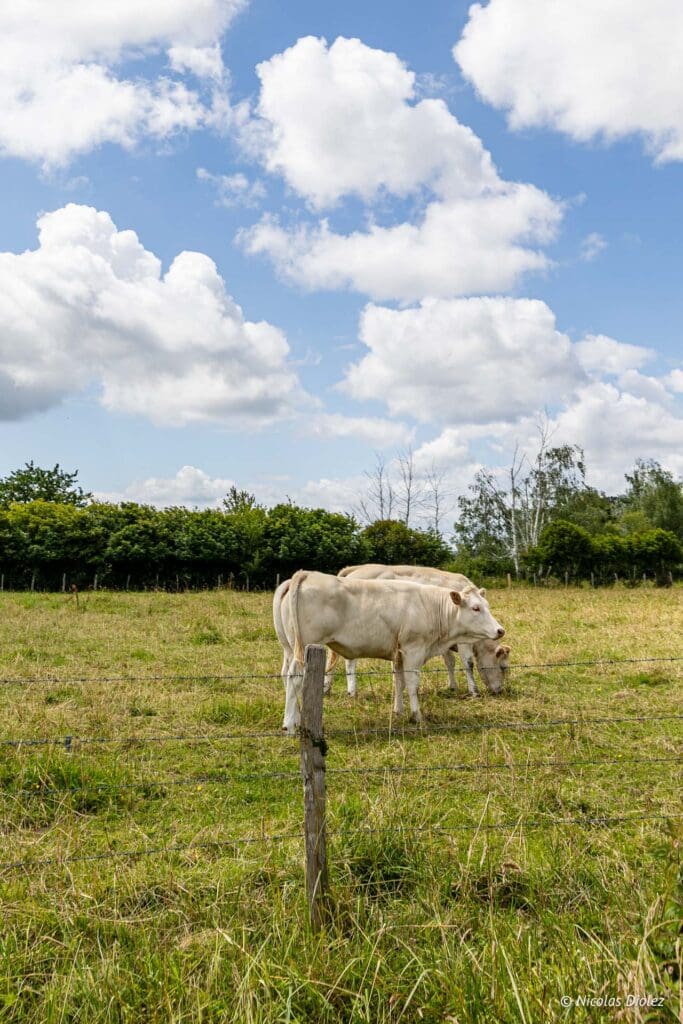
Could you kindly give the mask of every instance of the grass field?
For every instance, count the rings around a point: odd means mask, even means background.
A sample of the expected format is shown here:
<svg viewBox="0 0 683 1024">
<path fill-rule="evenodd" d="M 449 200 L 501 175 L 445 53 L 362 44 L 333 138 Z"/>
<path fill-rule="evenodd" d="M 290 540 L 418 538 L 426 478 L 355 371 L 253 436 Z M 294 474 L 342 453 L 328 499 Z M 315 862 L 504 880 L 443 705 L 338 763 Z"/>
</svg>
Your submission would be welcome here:
<svg viewBox="0 0 683 1024">
<path fill-rule="evenodd" d="M 2 819 L 0 1022 L 287 1022 L 369 1024 L 418 1022 L 677 1021 L 683 1010 L 681 979 L 683 928 L 682 820 L 663 820 L 682 813 L 683 662 L 514 669 L 521 663 L 683 656 L 683 590 L 512 590 L 489 594 L 492 610 L 507 628 L 513 666 L 507 695 L 471 700 L 446 695 L 444 674 L 426 674 L 421 691 L 423 730 L 392 721 L 389 675 L 360 676 L 357 700 L 348 699 L 340 676 L 326 705 L 330 866 L 335 922 L 322 936 L 309 933 L 303 881 L 302 802 L 297 741 L 279 736 L 245 737 L 279 731 L 283 701 L 279 650 L 270 621 L 270 594 L 82 594 L 78 607 L 65 595 L 0 594 L 0 694 L 3 738 L 74 737 L 70 751 L 62 744 L 0 747 Z M 612 1001 L 612 1006 L 562 1006 L 561 997 Z M 137 857 L 125 853 L 171 846 L 196 847 Z M 79 736 L 113 741 L 81 744 Z"/>
</svg>

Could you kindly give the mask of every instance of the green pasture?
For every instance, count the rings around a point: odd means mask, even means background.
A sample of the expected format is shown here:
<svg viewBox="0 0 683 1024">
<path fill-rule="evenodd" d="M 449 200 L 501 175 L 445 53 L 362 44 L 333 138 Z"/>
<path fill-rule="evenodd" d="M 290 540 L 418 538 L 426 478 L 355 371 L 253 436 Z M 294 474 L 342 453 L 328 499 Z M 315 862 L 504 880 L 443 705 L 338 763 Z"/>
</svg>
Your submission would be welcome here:
<svg viewBox="0 0 683 1024">
<path fill-rule="evenodd" d="M 441 662 L 430 662 L 422 683 L 423 729 L 392 718 L 390 677 L 382 663 L 368 664 L 355 701 L 347 697 L 341 674 L 325 707 L 330 864 L 334 919 L 324 934 L 310 934 L 303 882 L 302 799 L 297 742 L 279 734 L 283 705 L 279 650 L 270 619 L 271 595 L 256 593 L 92 593 L 83 595 L 0 593 L 0 739 L 25 742 L 0 746 L 0 798 L 2 808 L 0 1022 L 108 1022 L 379 1024 L 418 1022 L 676 1021 L 680 1018 L 683 927 L 683 699 L 683 589 L 510 589 L 488 594 L 513 650 L 510 684 L 505 696 L 469 700 L 462 671 L 458 697 L 448 695 Z M 622 664 L 540 666 L 601 659 Z"/>
</svg>

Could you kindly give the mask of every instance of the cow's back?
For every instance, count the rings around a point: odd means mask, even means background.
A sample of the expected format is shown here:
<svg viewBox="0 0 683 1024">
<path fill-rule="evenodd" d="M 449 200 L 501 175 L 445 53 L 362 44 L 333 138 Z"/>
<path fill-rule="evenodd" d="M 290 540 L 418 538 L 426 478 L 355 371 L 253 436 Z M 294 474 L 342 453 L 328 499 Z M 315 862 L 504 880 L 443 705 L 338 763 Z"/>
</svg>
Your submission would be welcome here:
<svg viewBox="0 0 683 1024">
<path fill-rule="evenodd" d="M 473 585 L 471 580 L 462 574 L 449 572 L 431 567 L 403 565 L 387 565 L 370 563 L 365 565 L 347 567 L 339 572 L 339 576 L 348 579 L 353 578 L 371 580 L 375 579 L 394 580 L 402 579 L 426 585 L 430 585 L 461 592 L 469 586 Z"/>
</svg>

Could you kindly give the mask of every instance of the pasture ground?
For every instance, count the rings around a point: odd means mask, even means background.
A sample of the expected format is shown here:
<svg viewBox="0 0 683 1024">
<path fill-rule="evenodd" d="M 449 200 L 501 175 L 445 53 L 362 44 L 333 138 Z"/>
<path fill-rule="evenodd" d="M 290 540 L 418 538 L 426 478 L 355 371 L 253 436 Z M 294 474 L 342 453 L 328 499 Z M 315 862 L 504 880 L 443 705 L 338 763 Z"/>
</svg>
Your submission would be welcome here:
<svg viewBox="0 0 683 1024">
<path fill-rule="evenodd" d="M 459 698 L 447 698 L 443 673 L 425 675 L 421 700 L 427 723 L 422 731 L 392 722 L 389 675 L 360 677 L 357 700 L 348 699 L 341 675 L 326 705 L 330 868 L 336 910 L 334 924 L 320 937 L 308 931 L 300 838 L 267 839 L 302 831 L 302 802 L 297 741 L 278 737 L 224 739 L 226 735 L 277 731 L 283 714 L 279 651 L 270 620 L 271 594 L 86 594 L 81 596 L 0 594 L 0 693 L 3 738 L 100 737 L 115 743 L 0 747 L 3 864 L 29 860 L 30 866 L 0 869 L 2 908 L 0 1022 L 73 1022 L 392 1024 L 416 1022 L 676 1021 L 682 1012 L 683 822 L 653 817 L 681 814 L 683 721 L 650 717 L 682 715 L 683 662 L 591 667 L 514 669 L 514 663 L 682 656 L 683 590 L 511 590 L 488 594 L 514 652 L 509 692 L 501 698 L 466 699 L 462 672 Z M 226 844 L 126 859 L 120 851 L 215 842 Z M 35 861 L 93 854 L 104 859 L 38 865 Z M 561 997 L 603 1000 L 603 1006 L 561 1006 Z M 662 1006 L 626 1006 L 629 998 L 664 1001 Z M 599 722 L 591 719 L 638 717 L 643 721 Z M 505 728 L 511 721 L 528 723 L 528 730 Z M 368 734 L 378 724 L 393 734 Z M 167 740 L 188 733 L 203 739 Z"/>
</svg>

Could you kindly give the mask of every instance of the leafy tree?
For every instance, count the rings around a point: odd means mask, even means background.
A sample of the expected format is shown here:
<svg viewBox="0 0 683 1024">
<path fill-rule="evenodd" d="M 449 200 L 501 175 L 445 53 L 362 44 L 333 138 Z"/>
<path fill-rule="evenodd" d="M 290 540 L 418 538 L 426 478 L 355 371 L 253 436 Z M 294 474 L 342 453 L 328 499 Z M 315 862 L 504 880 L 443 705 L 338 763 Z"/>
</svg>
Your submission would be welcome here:
<svg viewBox="0 0 683 1024">
<path fill-rule="evenodd" d="M 534 560 L 539 564 L 539 568 L 545 568 L 546 573 L 552 570 L 555 576 L 567 574 L 573 578 L 585 578 L 589 573 L 593 562 L 594 550 L 590 534 L 584 528 L 562 520 L 558 520 L 549 524 L 544 528 L 534 554 Z"/>
<path fill-rule="evenodd" d="M 455 527 L 459 556 L 469 557 L 483 555 L 491 559 L 497 554 L 501 565 L 511 560 L 519 576 L 522 558 L 530 549 L 538 546 L 543 527 L 573 506 L 578 507 L 580 498 L 587 489 L 582 449 L 575 445 L 550 446 L 547 424 L 539 426 L 539 449 L 531 460 L 516 449 L 509 469 L 498 471 L 483 469 L 478 472 L 467 494 L 458 499 L 459 515 Z"/>
<path fill-rule="evenodd" d="M 366 527 L 362 532 L 361 536 L 367 549 L 369 561 L 390 564 L 417 564 L 438 567 L 444 565 L 452 559 L 453 555 L 452 551 L 434 530 L 422 531 L 409 528 L 405 523 L 395 520 L 380 520 Z"/>
<path fill-rule="evenodd" d="M 671 473 L 663 469 L 659 463 L 653 460 L 637 460 L 632 474 L 626 476 L 629 487 L 623 502 L 626 512 L 641 512 L 651 527 L 671 531 L 683 542 L 683 484 L 675 480 Z"/>
<path fill-rule="evenodd" d="M 246 490 L 239 489 L 233 484 L 230 488 L 226 496 L 223 500 L 222 505 L 226 512 L 233 514 L 251 511 L 259 506 L 254 495 Z"/>
<path fill-rule="evenodd" d="M 26 503 L 38 500 L 83 507 L 92 499 L 92 493 L 83 491 L 77 484 L 78 470 L 71 473 L 61 469 L 58 463 L 51 469 L 42 469 L 30 461 L 23 468 L 16 470 L 0 481 L 0 506 L 8 506 L 12 503 Z"/>
<path fill-rule="evenodd" d="M 683 548 L 676 535 L 671 532 L 660 529 L 655 529 L 639 534 L 633 535 L 628 542 L 630 556 L 634 570 L 638 575 L 650 573 L 654 575 L 656 582 L 661 584 L 667 582 L 669 574 L 683 562 Z"/>
<path fill-rule="evenodd" d="M 361 539 L 356 521 L 350 516 L 319 509 L 300 508 L 292 504 L 278 504 L 269 511 L 264 530 L 264 546 L 263 569 L 266 574 L 265 582 L 270 584 L 275 574 L 279 572 L 281 576 L 290 575 L 302 567 L 335 574 L 343 566 L 365 560 L 366 549 Z"/>
</svg>

